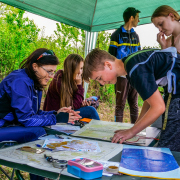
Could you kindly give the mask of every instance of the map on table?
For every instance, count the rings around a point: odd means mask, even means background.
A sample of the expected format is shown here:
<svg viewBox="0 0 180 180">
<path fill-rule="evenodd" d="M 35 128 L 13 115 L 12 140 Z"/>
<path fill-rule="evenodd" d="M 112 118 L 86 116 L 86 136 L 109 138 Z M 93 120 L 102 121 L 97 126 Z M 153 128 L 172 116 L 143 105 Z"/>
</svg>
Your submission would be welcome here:
<svg viewBox="0 0 180 180">
<path fill-rule="evenodd" d="M 64 139 L 46 139 L 42 147 L 45 148 L 49 148 L 54 150 L 65 151 L 78 151 L 95 152 L 101 152 L 101 150 L 98 144 L 98 142 L 87 141 L 83 140 L 78 140 L 74 139 L 76 140 Z"/>
<path fill-rule="evenodd" d="M 79 130 L 81 128 L 79 126 L 75 126 L 64 123 L 58 123 L 55 125 L 50 126 L 51 129 L 64 133 L 68 135 L 69 135 Z"/>
<path fill-rule="evenodd" d="M 98 139 L 102 140 L 111 141 L 111 140 L 114 135 L 114 131 L 119 130 L 123 130 L 131 128 L 134 125 L 132 124 L 126 123 L 112 122 L 100 121 L 96 120 L 92 120 L 89 124 L 85 125 L 84 127 L 72 134 L 72 136 L 85 137 Z M 128 140 L 126 140 L 127 143 L 131 143 L 130 142 L 134 144 L 134 143 L 141 144 L 145 144 L 145 139 L 141 139 L 137 136 L 134 137 Z M 137 135 L 146 137 L 146 129 L 137 134 Z"/>
<path fill-rule="evenodd" d="M 81 157 L 91 159 L 99 160 L 103 160 L 105 161 L 110 159 L 122 151 L 124 145 L 120 144 L 111 143 L 107 142 L 90 140 L 89 139 L 86 141 L 91 142 L 98 142 L 99 147 L 101 150 L 101 152 L 78 151 L 77 152 L 71 151 L 60 151 L 54 152 L 46 150 L 46 151 L 40 154 L 38 154 L 17 150 L 17 149 L 22 147 L 25 146 L 29 146 L 33 148 L 38 148 L 34 145 L 37 144 L 43 145 L 45 140 L 39 140 L 32 142 L 22 144 L 6 148 L 0 150 L 0 159 L 15 163 L 27 165 L 35 168 L 53 172 L 59 173 L 60 169 L 53 167 L 52 163 L 50 163 L 44 158 L 44 154 L 48 155 L 46 156 L 51 156 L 55 159 L 71 160 L 77 157 Z M 66 175 L 71 176 L 67 171 L 67 169 L 66 169 L 61 173 Z M 71 139 L 74 140 L 73 136 Z"/>
<path fill-rule="evenodd" d="M 134 176 L 146 177 L 164 179 L 180 179 L 180 170 L 179 166 L 173 156 L 171 152 L 168 148 L 145 147 L 125 145 L 124 144 L 120 163 L 119 172 L 121 173 Z"/>
</svg>

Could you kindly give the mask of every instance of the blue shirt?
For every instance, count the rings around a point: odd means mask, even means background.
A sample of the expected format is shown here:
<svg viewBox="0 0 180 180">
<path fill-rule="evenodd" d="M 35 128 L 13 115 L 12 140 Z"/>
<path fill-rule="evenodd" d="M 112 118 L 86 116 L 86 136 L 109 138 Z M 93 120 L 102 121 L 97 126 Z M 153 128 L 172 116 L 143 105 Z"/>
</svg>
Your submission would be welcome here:
<svg viewBox="0 0 180 180">
<path fill-rule="evenodd" d="M 111 36 L 111 39 L 109 49 L 109 53 L 114 56 L 118 59 L 122 59 L 122 58 L 127 56 L 132 53 L 136 52 L 141 49 L 138 35 L 136 33 L 132 27 L 130 31 L 125 30 L 123 26 L 122 26 L 116 30 Z"/>
<path fill-rule="evenodd" d="M 42 94 L 42 91 L 36 90 L 35 91 L 34 85 L 34 81 L 28 77 L 27 73 L 26 73 L 25 69 L 20 69 L 14 71 L 7 76 L 0 84 L 0 127 L 12 124 L 21 124 L 26 127 L 31 126 L 47 126 L 56 124 L 56 117 L 54 113 L 56 111 L 50 111 L 48 112 L 40 110 L 40 106 Z"/>
</svg>

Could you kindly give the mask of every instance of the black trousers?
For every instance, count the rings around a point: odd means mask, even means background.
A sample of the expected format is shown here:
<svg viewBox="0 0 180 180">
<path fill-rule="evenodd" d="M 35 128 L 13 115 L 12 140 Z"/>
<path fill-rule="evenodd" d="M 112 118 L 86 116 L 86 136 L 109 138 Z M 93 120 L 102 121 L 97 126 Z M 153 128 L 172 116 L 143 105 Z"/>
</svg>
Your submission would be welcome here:
<svg viewBox="0 0 180 180">
<path fill-rule="evenodd" d="M 136 90 L 131 86 L 127 79 L 128 78 L 118 77 L 117 80 L 117 82 L 115 86 L 116 98 L 116 106 L 115 110 L 116 122 L 123 122 L 123 114 L 125 106 L 126 100 L 128 100 L 128 103 L 130 107 L 130 113 L 131 123 L 135 123 L 138 117 L 138 94 Z"/>
</svg>

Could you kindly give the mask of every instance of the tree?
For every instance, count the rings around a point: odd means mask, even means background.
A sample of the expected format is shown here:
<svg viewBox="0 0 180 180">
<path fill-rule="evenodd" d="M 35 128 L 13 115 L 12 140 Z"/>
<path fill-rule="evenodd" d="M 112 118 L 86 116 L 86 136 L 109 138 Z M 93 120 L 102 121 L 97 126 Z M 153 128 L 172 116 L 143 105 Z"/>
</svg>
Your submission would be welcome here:
<svg viewBox="0 0 180 180">
<path fill-rule="evenodd" d="M 110 42 L 110 38 L 111 34 L 106 31 L 102 31 L 98 32 L 98 35 L 96 44 L 96 48 L 97 48 L 108 51 L 109 46 Z"/>
<path fill-rule="evenodd" d="M 82 30 L 78 29 L 78 28 L 63 24 L 64 23 L 57 23 L 57 29 L 58 30 L 54 31 L 56 36 L 56 43 L 59 48 L 59 53 L 60 61 L 63 62 L 64 60 L 69 54 L 74 53 L 81 54 L 79 55 L 84 56 L 85 38 L 85 34 L 84 30 Z"/>
<path fill-rule="evenodd" d="M 115 93 L 114 95 L 114 86 L 112 85 L 108 85 L 100 86 L 100 84 L 96 81 L 90 83 L 88 93 L 90 94 L 88 94 L 89 96 L 93 95 L 96 96 L 100 96 L 100 99 L 105 102 L 107 101 L 111 104 L 112 104 L 115 98 L 114 97 Z M 109 46 L 110 42 L 110 38 L 111 34 L 105 31 L 100 31 L 102 32 L 98 32 L 97 42 L 96 44 L 96 48 L 97 48 L 108 51 Z"/>
<path fill-rule="evenodd" d="M 34 42 L 37 41 L 39 29 L 36 26 L 33 21 L 28 19 L 29 18 L 23 18 L 23 16 L 25 12 L 22 10 L 8 6 L 6 4 L 6 9 L 2 15 L 0 19 L 0 51 L 1 51 L 0 55 L 0 59 L 1 67 L 0 72 L 3 77 L 10 73 L 13 69 L 18 69 L 20 63 L 24 58 L 24 57 L 28 56 L 34 47 Z"/>
</svg>

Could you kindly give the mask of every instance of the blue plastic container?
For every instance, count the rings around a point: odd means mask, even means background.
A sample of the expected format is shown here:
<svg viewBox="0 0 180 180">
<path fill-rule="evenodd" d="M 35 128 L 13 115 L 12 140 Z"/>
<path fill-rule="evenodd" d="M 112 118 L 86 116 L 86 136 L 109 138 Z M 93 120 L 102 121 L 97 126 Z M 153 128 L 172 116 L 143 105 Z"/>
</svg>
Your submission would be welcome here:
<svg viewBox="0 0 180 180">
<path fill-rule="evenodd" d="M 101 177 L 103 172 L 103 165 L 95 161 L 89 159 L 83 158 L 79 158 L 81 159 L 77 159 L 69 160 L 68 163 L 67 171 L 70 173 L 83 179 L 90 180 L 88 179 L 93 179 Z"/>
</svg>

